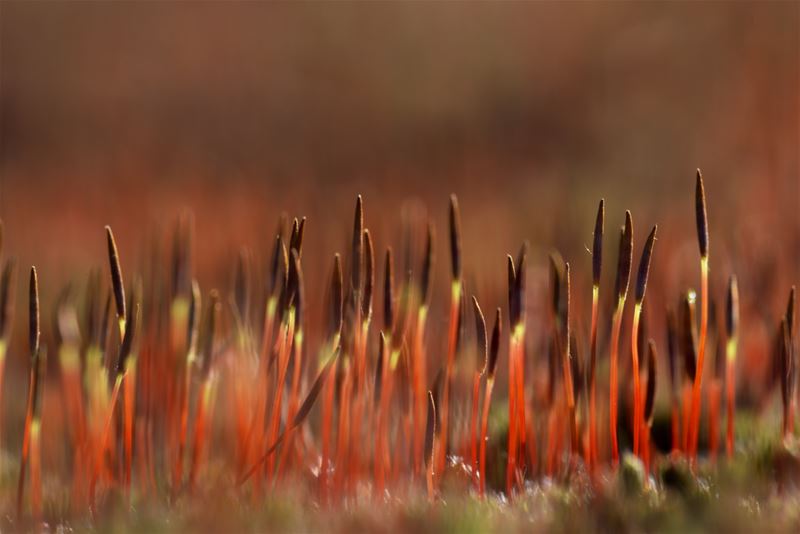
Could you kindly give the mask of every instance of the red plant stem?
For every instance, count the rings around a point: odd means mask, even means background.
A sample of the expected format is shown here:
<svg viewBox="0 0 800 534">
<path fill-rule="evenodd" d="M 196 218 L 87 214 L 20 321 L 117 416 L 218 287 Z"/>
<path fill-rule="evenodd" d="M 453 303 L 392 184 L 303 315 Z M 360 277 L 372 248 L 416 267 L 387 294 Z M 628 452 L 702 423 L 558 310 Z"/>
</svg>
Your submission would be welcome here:
<svg viewBox="0 0 800 534">
<path fill-rule="evenodd" d="M 192 457 L 190 466 L 189 479 L 189 485 L 190 491 L 194 489 L 198 472 L 200 467 L 200 462 L 202 458 L 203 446 L 205 439 L 206 412 L 208 408 L 209 383 L 207 378 L 200 387 L 199 397 L 197 411 L 195 419 L 195 428 Z"/>
<path fill-rule="evenodd" d="M 413 441 L 414 463 L 414 472 L 418 474 L 424 469 L 423 449 L 424 443 L 427 408 L 427 396 L 425 384 L 427 383 L 426 360 L 424 342 L 424 337 L 427 312 L 427 306 L 422 305 L 418 311 L 416 328 L 414 333 L 413 356 L 413 364 L 412 397 L 415 401 L 414 424 Z"/>
<path fill-rule="evenodd" d="M 31 434 L 30 449 L 31 481 L 31 509 L 33 518 L 38 522 L 42 516 L 42 498 L 41 475 L 41 460 L 40 443 L 41 439 L 40 432 L 40 422 L 37 416 L 33 422 Z"/>
<path fill-rule="evenodd" d="M 688 383 L 683 385 L 682 400 L 682 410 L 683 420 L 682 435 L 683 449 L 684 453 L 688 455 L 690 450 L 689 448 L 690 430 L 689 432 L 691 413 L 691 406 L 692 384 Z"/>
<path fill-rule="evenodd" d="M 352 365 L 345 366 L 345 374 L 340 394 L 339 425 L 337 445 L 337 458 L 335 466 L 335 487 L 337 495 L 341 495 L 344 488 L 344 483 L 346 478 L 348 453 L 347 447 L 350 430 L 349 415 L 351 402 L 353 374 L 354 371 Z"/>
<path fill-rule="evenodd" d="M 508 447 L 506 479 L 506 486 L 507 498 L 511 498 L 516 470 L 516 462 L 518 439 L 517 435 L 518 413 L 518 396 L 515 390 L 517 382 L 516 377 L 517 367 L 516 360 L 516 351 L 513 333 L 509 353 L 509 406 L 508 439 Z"/>
<path fill-rule="evenodd" d="M 483 410 L 481 419 L 480 440 L 480 451 L 479 480 L 480 484 L 479 489 L 480 497 L 484 498 L 485 494 L 486 478 L 486 455 L 488 423 L 491 399 L 494 385 L 494 377 L 487 378 L 484 396 Z"/>
<path fill-rule="evenodd" d="M 575 409 L 573 386 L 573 381 L 571 371 L 571 366 L 569 356 L 569 340 L 564 347 L 564 353 L 562 359 L 562 364 L 564 387 L 564 391 L 566 406 L 570 424 L 571 452 L 573 456 L 579 453 L 578 433 Z"/>
<path fill-rule="evenodd" d="M 718 379 L 714 378 L 711 382 L 708 392 L 709 402 L 709 448 L 712 461 L 716 461 L 718 448 L 719 436 L 719 409 L 721 389 L 721 385 Z"/>
<path fill-rule="evenodd" d="M 597 434 L 596 381 L 597 339 L 598 316 L 599 300 L 599 287 L 594 285 L 592 295 L 592 301 L 590 355 L 593 371 L 589 388 L 590 393 L 589 406 L 589 444 L 587 457 L 588 463 L 593 474 L 596 472 L 598 457 Z"/>
<path fill-rule="evenodd" d="M 331 429 L 333 414 L 333 410 L 335 387 L 336 382 L 335 378 L 338 361 L 333 364 L 332 374 L 333 378 L 326 381 L 324 387 L 322 413 L 322 445 L 321 462 L 319 480 L 319 494 L 322 502 L 328 503 L 328 467 L 330 454 Z"/>
<path fill-rule="evenodd" d="M 33 419 L 33 404 L 35 373 L 35 369 L 32 367 L 29 377 L 29 389 L 26 408 L 26 414 L 24 428 L 22 450 L 20 464 L 20 473 L 18 481 L 17 498 L 17 518 L 21 517 L 22 513 L 24 488 L 25 473 L 30 451 L 31 434 Z"/>
<path fill-rule="evenodd" d="M 704 366 L 706 340 L 707 334 L 708 312 L 708 257 L 701 257 L 701 320 L 698 356 L 695 379 L 692 392 L 691 416 L 690 425 L 690 459 L 693 464 L 696 460 L 699 422 L 701 407 L 701 397 L 702 377 Z"/>
<path fill-rule="evenodd" d="M 106 420 L 101 436 L 98 449 L 95 452 L 95 464 L 90 481 L 89 490 L 89 494 L 90 510 L 95 511 L 95 496 L 96 484 L 104 464 L 105 451 L 107 447 L 108 437 L 113 419 L 117 400 L 124 375 L 118 374 L 112 392 L 110 402 L 108 406 L 108 412 Z"/>
<path fill-rule="evenodd" d="M 610 357 L 610 386 L 609 411 L 610 433 L 612 460 L 612 465 L 616 468 L 619 462 L 619 455 L 617 435 L 618 399 L 618 357 L 622 312 L 624 305 L 624 299 L 620 298 L 613 314 L 612 325 Z"/>
<path fill-rule="evenodd" d="M 382 365 L 382 392 L 377 414 L 374 458 L 375 480 L 375 488 L 376 496 L 382 496 L 384 492 L 387 467 L 388 455 L 386 451 L 387 435 L 386 437 L 387 430 L 386 425 L 388 417 L 388 410 L 390 405 L 393 385 L 393 374 L 390 368 L 389 354 L 391 345 L 391 339 L 387 337 L 385 345 L 382 352 L 379 356 L 383 360 Z"/>
<path fill-rule="evenodd" d="M 128 363 L 128 369 L 126 373 L 126 379 L 124 383 L 124 471 L 124 489 L 127 497 L 130 491 L 133 454 L 134 417 L 136 398 L 136 358 L 131 357 Z"/>
<path fill-rule="evenodd" d="M 278 354 L 278 358 L 279 369 L 275 395 L 274 397 L 267 443 L 271 444 L 275 442 L 278 434 L 284 385 L 288 368 L 289 358 L 291 351 L 292 341 L 294 337 L 294 312 L 290 311 L 287 323 L 282 329 Z M 265 474 L 267 479 L 271 479 L 274 473 L 275 455 L 271 454 L 268 459 L 265 466 Z"/>
<path fill-rule="evenodd" d="M 478 414 L 480 398 L 480 383 L 481 375 L 480 371 L 475 371 L 473 378 L 472 405 L 469 434 L 470 438 L 469 457 L 473 482 L 477 488 L 479 485 L 478 460 Z"/>
<path fill-rule="evenodd" d="M 727 348 L 726 367 L 726 391 L 727 407 L 726 450 L 728 458 L 733 457 L 734 445 L 735 400 L 735 340 L 729 340 Z"/>
<path fill-rule="evenodd" d="M 286 420 L 291 421 L 293 420 L 299 405 L 299 393 L 303 362 L 303 339 L 302 331 L 298 330 L 295 336 L 294 349 L 295 360 L 292 378 L 289 407 Z M 289 459 L 289 455 L 294 451 L 294 429 L 290 429 L 287 434 L 279 463 L 278 476 L 281 477 L 284 470 Z"/>
<path fill-rule="evenodd" d="M 442 401 L 441 429 L 439 445 L 436 464 L 436 471 L 440 476 L 444 473 L 448 444 L 451 384 L 456 350 L 458 330 L 458 316 L 461 290 L 461 286 L 459 280 L 453 280 L 451 288 L 451 296 L 448 333 L 448 342 L 446 366 L 446 370 L 444 382 L 444 391 Z"/>
<path fill-rule="evenodd" d="M 677 398 L 673 398 L 671 410 L 671 428 L 672 448 L 672 452 L 677 454 L 681 449 L 681 438 L 680 405 Z"/>
<path fill-rule="evenodd" d="M 181 399 L 180 416 L 178 443 L 178 449 L 173 470 L 173 492 L 177 492 L 180 488 L 182 484 L 183 472 L 183 458 L 185 453 L 186 437 L 188 430 L 191 372 L 193 357 L 190 355 L 187 361 L 184 372 L 184 377 L 183 394 Z"/>
<path fill-rule="evenodd" d="M 634 455 L 639 456 L 639 430 L 642 426 L 641 417 L 641 396 L 639 370 L 638 339 L 638 334 L 641 310 L 641 303 L 637 302 L 634 309 L 633 322 L 631 336 L 632 369 L 633 377 L 634 398 L 633 421 L 633 449 Z"/>
</svg>

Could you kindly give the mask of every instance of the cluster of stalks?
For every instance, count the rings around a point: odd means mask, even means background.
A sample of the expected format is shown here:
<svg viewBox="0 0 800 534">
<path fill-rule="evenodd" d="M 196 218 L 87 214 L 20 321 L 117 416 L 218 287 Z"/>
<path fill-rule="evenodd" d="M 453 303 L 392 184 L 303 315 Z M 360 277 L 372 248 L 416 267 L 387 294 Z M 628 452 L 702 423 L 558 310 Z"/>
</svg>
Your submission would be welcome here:
<svg viewBox="0 0 800 534">
<path fill-rule="evenodd" d="M 255 277 L 252 256 L 246 249 L 238 258 L 230 300 L 215 288 L 204 292 L 192 273 L 193 220 L 182 216 L 175 227 L 169 280 L 155 262 L 152 271 L 125 284 L 117 245 L 110 227 L 106 227 L 110 277 L 91 274 L 83 301 L 68 287 L 56 301 L 54 328 L 70 459 L 70 503 L 74 511 L 95 511 L 117 489 L 127 500 L 159 496 L 165 487 L 169 502 L 178 502 L 207 487 L 209 480 L 228 481 L 255 502 L 278 489 L 283 481 L 311 478 L 317 500 L 324 506 L 355 496 L 366 482 L 377 499 L 422 487 L 432 501 L 442 492 L 444 479 L 462 467 L 474 492 L 483 499 L 490 486 L 512 498 L 532 478 L 572 470 L 582 458 L 595 480 L 602 469 L 616 469 L 622 448 L 628 445 L 649 471 L 656 448 L 651 438 L 656 402 L 658 350 L 646 327 L 645 299 L 658 227 L 654 226 L 643 245 L 636 278 L 630 336 L 630 366 L 621 367 L 622 336 L 634 251 L 633 216 L 626 210 L 620 238 L 607 348 L 598 341 L 606 335 L 601 283 L 606 202 L 600 200 L 593 234 L 588 366 L 581 361 L 579 349 L 583 334 L 573 293 L 578 270 L 555 253 L 551 255 L 550 329 L 527 323 L 528 244 L 505 259 L 507 302 L 496 307 L 490 332 L 477 295 L 466 296 L 459 203 L 452 195 L 449 207 L 450 274 L 444 355 L 427 330 L 432 303 L 435 250 L 434 225 L 426 223 L 421 258 L 414 256 L 412 230 L 407 228 L 406 275 L 395 280 L 395 254 L 387 246 L 380 270 L 361 197 L 357 199 L 349 255 L 334 254 L 324 310 L 326 327 L 308 336 L 309 299 L 304 282 L 303 247 L 306 219 L 280 219 L 264 277 Z M 666 309 L 671 451 L 696 463 L 707 337 L 716 332 L 717 360 L 708 393 L 711 455 L 716 454 L 723 380 L 725 385 L 726 455 L 734 455 L 735 370 L 739 327 L 739 295 L 736 277 L 729 277 L 723 329 L 709 321 L 709 240 L 703 179 L 697 172 L 695 208 L 700 256 L 700 314 L 698 339 L 695 291 L 683 292 L 676 312 Z M 30 514 L 42 517 L 41 405 L 45 349 L 40 343 L 38 279 L 34 268 L 30 269 L 29 382 L 17 499 L 17 514 L 23 515 L 26 474 L 31 474 Z M 795 368 L 794 288 L 775 339 L 775 367 L 780 371 L 785 437 L 793 433 Z M 0 279 L 0 379 L 9 342 L 14 306 L 14 261 L 7 260 Z M 502 346 L 507 346 L 507 428 L 492 404 Z M 464 338 L 472 334 L 465 318 L 469 299 L 474 317 L 474 348 L 465 348 Z M 542 359 L 546 360 L 546 392 L 534 387 Z M 382 299 L 382 314 L 373 330 L 373 300 Z M 629 416 L 619 420 L 621 401 Z M 458 357 L 474 349 L 475 358 Z M 486 465 L 501 458 L 505 465 Z M 541 359 L 538 346 L 548 347 Z"/>
</svg>

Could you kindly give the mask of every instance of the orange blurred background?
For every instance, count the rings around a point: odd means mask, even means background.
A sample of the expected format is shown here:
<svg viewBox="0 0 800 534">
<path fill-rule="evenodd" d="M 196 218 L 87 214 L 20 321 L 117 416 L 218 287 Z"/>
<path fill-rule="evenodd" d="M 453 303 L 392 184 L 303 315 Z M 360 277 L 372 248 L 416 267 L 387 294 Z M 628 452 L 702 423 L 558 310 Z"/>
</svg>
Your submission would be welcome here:
<svg viewBox="0 0 800 534">
<path fill-rule="evenodd" d="M 449 3 L 375 4 L 357 3 L 1 2 L 0 9 L 0 214 L 6 225 L 5 254 L 14 254 L 23 266 L 38 264 L 45 303 L 67 279 L 83 282 L 88 267 L 106 267 L 103 224 L 114 227 L 127 273 L 144 266 L 151 237 L 168 228 L 185 207 L 195 212 L 197 230 L 196 263 L 202 287 L 229 284 L 238 247 L 249 246 L 263 259 L 270 245 L 279 211 L 308 216 L 306 265 L 311 294 L 320 294 L 333 252 L 345 250 L 355 194 L 365 195 L 367 221 L 381 251 L 388 243 L 398 247 L 402 206 L 427 205 L 445 242 L 447 194 L 457 192 L 462 206 L 467 274 L 479 287 L 502 288 L 504 254 L 530 238 L 533 268 L 546 275 L 546 251 L 558 248 L 586 287 L 591 259 L 587 253 L 597 199 L 606 197 L 610 258 L 615 254 L 616 228 L 629 207 L 637 227 L 637 254 L 647 227 L 660 223 L 653 285 L 670 298 L 697 278 L 693 198 L 695 167 L 703 168 L 709 203 L 715 287 L 722 289 L 729 271 L 744 272 L 741 291 L 753 293 L 756 278 L 772 285 L 764 296 L 766 310 L 783 304 L 786 286 L 800 274 L 799 172 L 800 120 L 800 3 Z M 437 279 L 444 281 L 449 262 L 441 246 Z"/>
</svg>

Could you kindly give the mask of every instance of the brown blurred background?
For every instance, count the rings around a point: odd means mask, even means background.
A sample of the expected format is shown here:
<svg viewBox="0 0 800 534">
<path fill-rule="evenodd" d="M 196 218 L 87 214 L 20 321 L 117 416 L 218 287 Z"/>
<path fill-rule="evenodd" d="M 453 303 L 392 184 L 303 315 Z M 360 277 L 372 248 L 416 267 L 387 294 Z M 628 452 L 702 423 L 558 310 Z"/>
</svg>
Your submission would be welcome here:
<svg viewBox="0 0 800 534">
<path fill-rule="evenodd" d="M 502 274 L 502 257 L 524 238 L 531 239 L 537 264 L 545 265 L 545 251 L 554 246 L 584 270 L 597 199 L 606 197 L 610 236 L 630 207 L 640 236 L 657 221 L 662 239 L 677 251 L 654 276 L 670 275 L 669 291 L 696 277 L 693 210 L 694 171 L 703 168 L 709 197 L 712 240 L 720 277 L 762 249 L 782 269 L 777 283 L 797 277 L 800 252 L 798 171 L 800 70 L 800 4 L 791 2 L 627 3 L 376 3 L 4 2 L 0 3 L 0 214 L 7 226 L 6 249 L 24 264 L 39 263 L 46 292 L 90 266 L 105 266 L 102 225 L 110 223 L 117 233 L 126 267 L 135 268 L 153 231 L 171 223 L 183 207 L 193 209 L 197 219 L 199 276 L 206 285 L 231 272 L 234 252 L 243 244 L 260 251 L 269 247 L 278 211 L 308 216 L 310 261 L 327 264 L 332 252 L 344 249 L 355 194 L 365 194 L 368 221 L 380 244 L 397 243 L 401 206 L 411 198 L 426 203 L 444 238 L 447 194 L 457 192 L 463 208 L 468 271 L 488 279 Z"/>
</svg>

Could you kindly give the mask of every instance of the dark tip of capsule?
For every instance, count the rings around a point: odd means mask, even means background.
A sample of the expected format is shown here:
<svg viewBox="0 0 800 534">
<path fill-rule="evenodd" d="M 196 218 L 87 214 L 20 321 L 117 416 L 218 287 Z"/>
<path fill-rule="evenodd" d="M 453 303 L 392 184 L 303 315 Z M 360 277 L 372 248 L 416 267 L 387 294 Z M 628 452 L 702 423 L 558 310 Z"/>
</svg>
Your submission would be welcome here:
<svg viewBox="0 0 800 534">
<path fill-rule="evenodd" d="M 461 239 L 460 216 L 457 196 L 453 193 L 450 197 L 449 214 L 450 244 L 451 254 L 452 276 L 454 281 L 460 280 L 462 275 L 461 252 Z"/>
<path fill-rule="evenodd" d="M 657 357 L 655 341 L 651 338 L 648 343 L 647 370 L 647 379 L 646 394 L 644 414 L 644 418 L 648 425 L 652 425 L 656 387 L 657 373 Z"/>
<path fill-rule="evenodd" d="M 361 267 L 363 263 L 363 234 L 364 226 L 363 203 L 361 195 L 358 195 L 355 209 L 352 242 L 351 273 L 351 280 L 352 290 L 356 292 L 361 290 L 362 278 Z"/>
<path fill-rule="evenodd" d="M 394 328 L 394 299 L 393 254 L 391 248 L 387 248 L 385 256 L 384 271 L 384 331 L 391 333 Z"/>
<path fill-rule="evenodd" d="M 201 304 L 201 295 L 199 285 L 197 280 L 192 280 L 189 307 L 189 311 L 187 325 L 187 344 L 189 350 L 193 350 L 196 348 L 196 344 L 198 331 L 199 315 Z"/>
<path fill-rule="evenodd" d="M 292 250 L 291 254 L 291 258 L 289 281 L 291 300 L 291 305 L 295 310 L 296 324 L 301 324 L 301 320 L 303 315 L 305 302 L 303 275 L 300 258 L 297 250 Z"/>
<path fill-rule="evenodd" d="M 622 299 L 626 298 L 629 285 L 632 266 L 633 244 L 633 236 L 632 219 L 630 211 L 626 211 L 624 228 L 621 243 L 620 253 L 618 265 L 618 280 L 617 284 L 618 290 L 618 297 Z"/>
<path fill-rule="evenodd" d="M 560 319 L 561 315 L 560 313 L 562 305 L 562 289 L 564 282 L 564 263 L 562 257 L 557 251 L 552 251 L 549 256 L 549 272 L 551 300 L 551 312 L 555 318 Z"/>
<path fill-rule="evenodd" d="M 382 380 L 384 360 L 386 348 L 386 342 L 382 329 L 379 333 L 379 349 L 374 378 L 373 402 L 375 406 L 379 406 L 381 401 L 382 389 Z"/>
<path fill-rule="evenodd" d="M 726 328 L 728 339 L 733 338 L 737 335 L 739 320 L 739 302 L 738 283 L 735 275 L 731 275 L 728 285 L 726 305 Z"/>
<path fill-rule="evenodd" d="M 217 321 L 220 310 L 220 302 L 218 290 L 211 290 L 209 294 L 209 303 L 206 312 L 203 336 L 202 357 L 202 376 L 207 377 L 210 371 L 212 363 Z"/>
<path fill-rule="evenodd" d="M 653 248 L 656 237 L 657 225 L 655 225 L 649 235 L 645 244 L 639 264 L 639 268 L 635 293 L 636 304 L 641 304 L 644 300 L 650 268 Z"/>
<path fill-rule="evenodd" d="M 524 241 L 518 253 L 516 264 L 515 290 L 516 296 L 517 316 L 515 326 L 524 322 L 525 308 L 526 273 L 526 266 L 528 246 L 527 242 Z"/>
<path fill-rule="evenodd" d="M 516 272 L 513 258 L 509 255 L 507 255 L 507 268 L 508 290 L 508 298 L 509 320 L 510 327 L 512 331 L 514 327 L 517 323 L 519 314 L 518 309 L 516 286 Z"/>
<path fill-rule="evenodd" d="M 375 279 L 374 266 L 374 254 L 373 243 L 369 229 L 364 229 L 364 244 L 365 274 L 364 291 L 362 295 L 362 318 L 366 319 L 371 317 L 372 313 L 372 303 Z"/>
<path fill-rule="evenodd" d="M 131 294 L 131 301 L 132 312 L 126 319 L 125 331 L 119 352 L 116 371 L 118 376 L 124 374 L 127 361 L 132 351 L 134 338 L 140 317 L 139 284 L 134 284 Z"/>
<path fill-rule="evenodd" d="M 699 248 L 701 257 L 708 258 L 709 234 L 708 236 L 707 214 L 706 201 L 703 181 L 700 169 L 697 169 L 696 178 L 695 204 L 696 214 L 696 219 Z"/>
<path fill-rule="evenodd" d="M 338 252 L 334 257 L 334 265 L 331 283 L 331 311 L 330 335 L 332 337 L 340 333 L 342 324 L 343 306 L 343 281 L 341 265 L 341 260 Z"/>
<path fill-rule="evenodd" d="M 593 272 L 593 283 L 594 287 L 599 287 L 601 274 L 603 237 L 604 227 L 604 199 L 601 199 L 598 208 L 593 237 L 592 262 Z"/>
<path fill-rule="evenodd" d="M 29 288 L 29 345 L 31 356 L 35 358 L 39 352 L 40 330 L 40 306 L 39 301 L 38 278 L 37 272 L 35 266 L 32 266 L 30 271 Z"/>
<path fill-rule="evenodd" d="M 293 243 L 291 244 L 291 248 L 297 251 L 298 255 L 302 259 L 302 248 L 305 228 L 306 226 L 306 217 L 302 217 L 299 222 L 298 228 Z"/>
<path fill-rule="evenodd" d="M 486 326 L 484 316 L 477 299 L 473 294 L 472 299 L 473 310 L 475 318 L 478 364 L 481 374 L 485 373 L 488 365 L 488 346 Z"/>
<path fill-rule="evenodd" d="M 427 227 L 427 232 L 425 252 L 423 263 L 420 289 L 422 302 L 423 305 L 428 305 L 430 301 L 431 286 L 434 257 L 434 233 L 433 226 L 430 222 Z"/>
<path fill-rule="evenodd" d="M 107 242 L 112 284 L 115 300 L 117 317 L 124 320 L 126 316 L 126 305 L 124 288 L 122 275 L 117 246 L 115 242 L 114 236 L 110 226 L 106 226 Z"/>
<path fill-rule="evenodd" d="M 14 307 L 16 263 L 14 259 L 10 258 L 5 264 L 0 282 L 0 339 L 7 342 L 10 335 L 13 321 Z"/>
<path fill-rule="evenodd" d="M 501 309 L 499 306 L 496 311 L 494 327 L 493 327 L 489 349 L 487 370 L 488 372 L 488 378 L 493 379 L 495 375 L 496 368 L 499 357 L 500 341 L 502 330 L 502 314 Z"/>
</svg>

